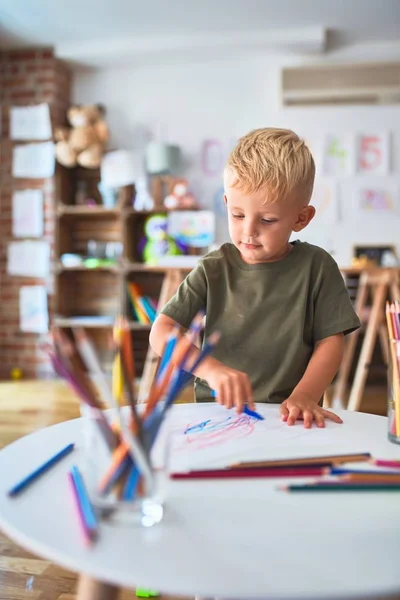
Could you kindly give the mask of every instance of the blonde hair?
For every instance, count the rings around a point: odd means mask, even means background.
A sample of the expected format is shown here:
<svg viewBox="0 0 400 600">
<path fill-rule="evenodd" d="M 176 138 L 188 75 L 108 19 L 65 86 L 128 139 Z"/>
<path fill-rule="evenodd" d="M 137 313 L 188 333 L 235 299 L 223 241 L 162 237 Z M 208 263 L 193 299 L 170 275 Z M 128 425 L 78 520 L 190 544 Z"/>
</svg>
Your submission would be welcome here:
<svg viewBox="0 0 400 600">
<path fill-rule="evenodd" d="M 309 203 L 312 193 L 315 174 L 315 165 L 311 152 L 304 142 L 292 130 L 273 128 L 255 129 L 240 139 L 237 145 L 230 155 L 227 162 L 227 169 L 232 176 L 231 185 L 241 190 L 246 194 L 251 194 L 263 189 L 269 192 L 266 202 L 276 202 L 288 198 L 298 200 L 305 204 Z"/>
</svg>

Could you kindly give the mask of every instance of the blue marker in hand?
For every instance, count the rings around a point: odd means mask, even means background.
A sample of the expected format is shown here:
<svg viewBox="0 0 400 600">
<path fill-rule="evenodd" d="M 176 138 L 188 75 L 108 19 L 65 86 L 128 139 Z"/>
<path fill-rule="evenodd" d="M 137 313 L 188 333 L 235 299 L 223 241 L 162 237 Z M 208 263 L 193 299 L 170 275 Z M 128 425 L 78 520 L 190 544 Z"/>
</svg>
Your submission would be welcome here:
<svg viewBox="0 0 400 600">
<path fill-rule="evenodd" d="M 264 420 L 264 417 L 259 413 L 250 409 L 248 405 L 244 405 L 243 412 L 245 414 L 254 418 L 258 420 Z M 218 396 L 217 395 L 215 390 L 211 390 L 211 393 L 212 397 L 216 398 Z"/>
</svg>

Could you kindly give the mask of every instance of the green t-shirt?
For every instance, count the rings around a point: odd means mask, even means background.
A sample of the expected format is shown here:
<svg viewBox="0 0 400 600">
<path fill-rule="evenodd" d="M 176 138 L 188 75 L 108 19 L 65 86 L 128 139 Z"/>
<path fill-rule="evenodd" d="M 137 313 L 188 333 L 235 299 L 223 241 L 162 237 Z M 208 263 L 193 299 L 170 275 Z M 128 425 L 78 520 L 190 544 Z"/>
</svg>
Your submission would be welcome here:
<svg viewBox="0 0 400 600">
<path fill-rule="evenodd" d="M 180 286 L 173 298 L 165 306 L 161 312 L 187 328 L 200 308 L 206 309 L 205 337 L 216 331 L 221 332 L 221 340 L 211 355 L 230 367 L 247 373 L 251 382 L 256 402 L 281 403 L 289 396 L 302 377 L 312 355 L 315 342 L 341 332 L 348 333 L 360 327 L 359 320 L 353 309 L 343 278 L 334 259 L 321 248 L 297 240 L 288 255 L 280 261 L 252 265 L 245 263 L 236 247 L 229 242 L 203 257 Z M 196 401 L 212 401 L 210 389 L 204 380 L 195 379 Z"/>
</svg>

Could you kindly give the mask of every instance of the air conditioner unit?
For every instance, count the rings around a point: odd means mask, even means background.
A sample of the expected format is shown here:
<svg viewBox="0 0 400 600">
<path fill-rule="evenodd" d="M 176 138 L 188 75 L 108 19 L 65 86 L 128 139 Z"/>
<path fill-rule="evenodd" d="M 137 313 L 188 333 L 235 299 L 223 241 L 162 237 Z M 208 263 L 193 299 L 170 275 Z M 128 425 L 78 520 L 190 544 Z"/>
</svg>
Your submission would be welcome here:
<svg viewBox="0 0 400 600">
<path fill-rule="evenodd" d="M 282 97 L 284 106 L 327 105 L 372 104 L 400 104 L 400 63 L 393 63 L 319 65 L 283 68 L 282 73 Z"/>
</svg>

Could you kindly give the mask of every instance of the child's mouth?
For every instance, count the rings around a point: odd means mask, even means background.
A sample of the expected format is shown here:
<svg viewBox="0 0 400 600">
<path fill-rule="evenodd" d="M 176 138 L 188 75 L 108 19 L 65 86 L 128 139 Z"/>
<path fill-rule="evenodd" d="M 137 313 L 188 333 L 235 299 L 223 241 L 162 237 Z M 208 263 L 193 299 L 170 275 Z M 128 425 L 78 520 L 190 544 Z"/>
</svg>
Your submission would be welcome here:
<svg viewBox="0 0 400 600">
<path fill-rule="evenodd" d="M 260 248 L 261 248 L 261 245 L 250 244 L 244 243 L 242 241 L 242 244 L 246 249 L 253 250 Z"/>
</svg>

